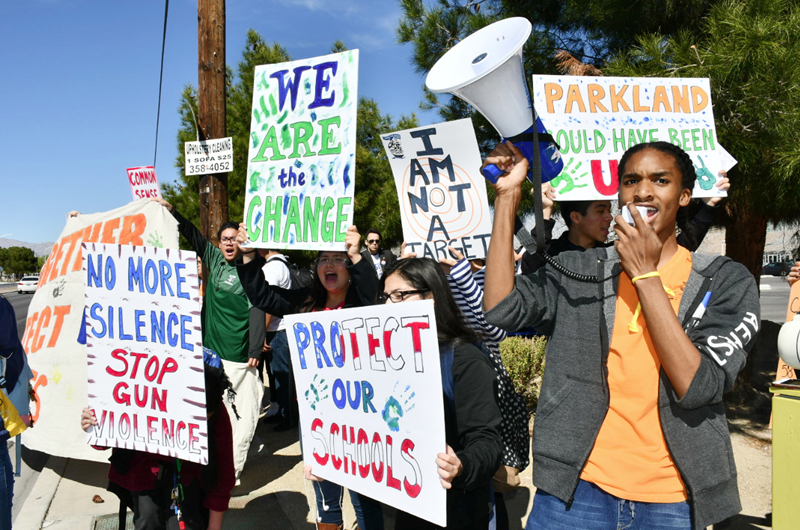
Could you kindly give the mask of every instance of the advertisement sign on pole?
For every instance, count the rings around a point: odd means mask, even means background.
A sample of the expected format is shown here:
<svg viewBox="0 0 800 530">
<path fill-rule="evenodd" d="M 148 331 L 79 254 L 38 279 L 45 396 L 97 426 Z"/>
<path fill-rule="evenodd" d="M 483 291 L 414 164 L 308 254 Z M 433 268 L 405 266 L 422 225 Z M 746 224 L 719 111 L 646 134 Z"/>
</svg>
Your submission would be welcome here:
<svg viewBox="0 0 800 530">
<path fill-rule="evenodd" d="M 561 174 L 549 183 L 555 188 L 558 200 L 595 200 L 616 198 L 618 191 L 617 165 L 624 152 L 634 145 L 646 142 L 665 141 L 679 146 L 691 156 L 698 177 L 693 192 L 694 197 L 725 196 L 715 187 L 719 170 L 732 168 L 729 154 L 722 160 L 715 128 L 709 80 L 705 78 L 631 78 L 534 75 L 533 80 L 535 108 L 559 146 L 565 165 Z"/>
<path fill-rule="evenodd" d="M 187 251 L 129 246 L 82 243 L 87 345 L 88 403 L 99 423 L 88 432 L 88 444 L 98 446 L 126 448 L 206 464 L 208 456 L 205 386 L 200 318 L 200 302 L 196 253 Z"/>
<path fill-rule="evenodd" d="M 254 247 L 317 250 L 344 250 L 345 232 L 352 223 L 355 168 L 358 64 L 358 49 L 340 53 L 279 64 L 260 65 L 255 68 L 251 130 L 248 159 L 244 221 Z"/>
<path fill-rule="evenodd" d="M 297 391 L 304 462 L 315 475 L 442 526 L 446 524 L 446 491 L 440 483 L 436 462 L 437 454 L 446 450 L 442 381 L 433 301 L 423 301 L 290 315 L 285 318 Z"/>
<path fill-rule="evenodd" d="M 428 257 L 433 259 L 452 258 L 447 249 L 449 245 L 462 252 L 467 259 L 484 258 L 488 249 L 492 227 L 485 180 L 480 171 L 482 161 L 471 119 L 459 120 L 385 134 L 381 136 L 395 179 L 400 207 L 403 235 L 407 252 L 415 252 L 418 257 Z"/>
<path fill-rule="evenodd" d="M 191 142 L 185 142 L 184 146 L 185 156 L 184 168 L 186 176 L 199 175 L 203 175 L 233 171 L 233 146 L 232 137 L 225 138 Z"/>
</svg>

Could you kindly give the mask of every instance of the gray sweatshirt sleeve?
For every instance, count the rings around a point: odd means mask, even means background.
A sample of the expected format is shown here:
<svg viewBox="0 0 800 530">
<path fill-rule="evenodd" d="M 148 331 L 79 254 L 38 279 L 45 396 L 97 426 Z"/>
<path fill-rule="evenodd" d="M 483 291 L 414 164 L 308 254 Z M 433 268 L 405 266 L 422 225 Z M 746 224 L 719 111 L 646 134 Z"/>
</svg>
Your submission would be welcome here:
<svg viewBox="0 0 800 530">
<path fill-rule="evenodd" d="M 512 332 L 528 327 L 535 327 L 540 333 L 549 334 L 552 326 L 552 320 L 555 314 L 559 287 L 559 279 L 554 276 L 554 272 L 548 267 L 541 267 L 531 275 L 525 276 L 516 275 L 514 290 L 499 304 L 485 314 L 486 321 L 491 325 Z"/>
<path fill-rule="evenodd" d="M 760 308 L 758 294 L 754 278 L 741 264 L 731 261 L 723 265 L 715 275 L 710 289 L 711 295 L 707 306 L 700 317 L 687 334 L 701 354 L 701 363 L 687 391 L 681 399 L 676 399 L 677 404 L 683 409 L 693 409 L 721 401 L 724 392 L 731 389 L 739 372 L 745 365 L 748 352 L 752 347 L 760 327 Z"/>
</svg>

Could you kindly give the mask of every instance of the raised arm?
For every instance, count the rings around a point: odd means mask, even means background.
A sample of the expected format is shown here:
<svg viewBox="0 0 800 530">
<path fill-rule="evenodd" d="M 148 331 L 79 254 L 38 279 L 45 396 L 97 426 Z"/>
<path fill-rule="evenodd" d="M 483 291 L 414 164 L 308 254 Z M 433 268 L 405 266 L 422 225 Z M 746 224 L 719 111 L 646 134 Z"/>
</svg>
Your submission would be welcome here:
<svg viewBox="0 0 800 530">
<path fill-rule="evenodd" d="M 180 234 L 184 236 L 198 256 L 203 260 L 209 243 L 197 227 L 181 215 L 172 205 L 162 198 L 153 198 L 150 200 L 156 202 L 168 210 L 178 222 L 178 227 Z"/>
</svg>

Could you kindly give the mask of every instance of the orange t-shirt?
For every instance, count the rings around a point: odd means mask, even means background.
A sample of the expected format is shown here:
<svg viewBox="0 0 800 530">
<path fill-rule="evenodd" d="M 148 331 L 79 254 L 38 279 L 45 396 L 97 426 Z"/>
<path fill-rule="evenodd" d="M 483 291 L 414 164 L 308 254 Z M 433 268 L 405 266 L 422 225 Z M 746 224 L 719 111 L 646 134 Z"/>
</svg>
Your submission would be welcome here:
<svg viewBox="0 0 800 530">
<path fill-rule="evenodd" d="M 608 359 L 609 409 L 596 439 L 595 444 L 580 478 L 593 483 L 611 495 L 628 500 L 642 502 L 671 503 L 685 501 L 687 497 L 685 486 L 668 450 L 662 431 L 658 409 L 660 360 L 656 352 L 643 315 L 637 309 L 639 302 L 637 292 L 628 275 L 623 273 L 620 277 L 616 306 L 615 320 Z M 677 314 L 685 285 L 691 271 L 691 253 L 680 245 L 677 252 L 659 271 L 661 280 L 667 291 L 672 306 Z"/>
</svg>

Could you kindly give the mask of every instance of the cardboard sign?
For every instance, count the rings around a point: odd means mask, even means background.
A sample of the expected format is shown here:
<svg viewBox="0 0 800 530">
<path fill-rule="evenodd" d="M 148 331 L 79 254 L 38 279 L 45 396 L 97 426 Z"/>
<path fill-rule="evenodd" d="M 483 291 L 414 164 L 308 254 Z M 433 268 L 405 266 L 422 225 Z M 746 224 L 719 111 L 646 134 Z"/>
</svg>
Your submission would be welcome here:
<svg viewBox="0 0 800 530">
<path fill-rule="evenodd" d="M 233 171 L 233 153 L 232 136 L 227 138 L 190 142 L 185 142 L 185 158 L 184 167 L 186 176 L 228 172 Z"/>
<path fill-rule="evenodd" d="M 311 466 L 314 474 L 441 526 L 446 524 L 446 490 L 441 486 L 435 462 L 438 453 L 446 450 L 441 372 L 433 302 L 421 301 L 341 310 L 287 315 L 286 324 L 298 397 L 304 463 Z"/>
<path fill-rule="evenodd" d="M 88 432 L 88 443 L 92 445 L 123 448 L 169 456 L 206 465 L 208 460 L 208 440 L 197 262 L 195 252 L 141 247 L 82 243 L 88 369 L 88 403 L 99 423 Z"/>
<path fill-rule="evenodd" d="M 246 182 L 245 221 L 253 247 L 319 250 L 344 250 L 345 232 L 352 223 L 355 168 L 358 58 L 358 50 L 286 63 L 256 66 L 253 95 L 253 112 Z"/>
<path fill-rule="evenodd" d="M 87 406 L 87 347 L 77 341 L 83 325 L 83 309 L 85 302 L 82 268 L 82 242 L 90 242 L 178 249 L 177 221 L 163 207 L 152 201 L 143 199 L 111 211 L 68 218 L 65 226 L 40 273 L 38 288 L 30 303 L 23 341 L 34 376 L 31 382 L 36 397 L 30 408 L 36 427 L 25 432 L 25 444 L 28 448 L 61 457 L 106 462 L 109 454 L 94 449 L 86 444 L 86 433 L 81 429 L 79 419 L 82 408 Z"/>
<path fill-rule="evenodd" d="M 709 80 L 704 78 L 632 78 L 535 75 L 533 81 L 536 109 L 548 130 L 559 144 L 565 165 L 561 174 L 551 181 L 559 200 L 595 200 L 616 198 L 618 191 L 617 165 L 624 152 L 635 144 L 663 140 L 679 146 L 691 156 L 696 169 L 697 179 L 693 193 L 694 197 L 725 196 L 715 186 L 719 170 L 731 167 L 728 160 L 725 165 L 721 162 L 714 121 Z"/>
<path fill-rule="evenodd" d="M 154 166 L 140 166 L 142 167 L 129 168 L 126 170 L 134 201 L 143 198 L 161 198 L 160 189 Z"/>
<path fill-rule="evenodd" d="M 447 246 L 453 246 L 462 252 L 467 259 L 484 258 L 488 249 L 492 227 L 484 176 L 480 173 L 481 157 L 471 120 L 464 119 L 381 135 L 395 179 L 399 200 L 403 232 L 407 252 L 416 252 L 418 257 L 441 258 L 452 258 L 447 250 Z"/>
</svg>

